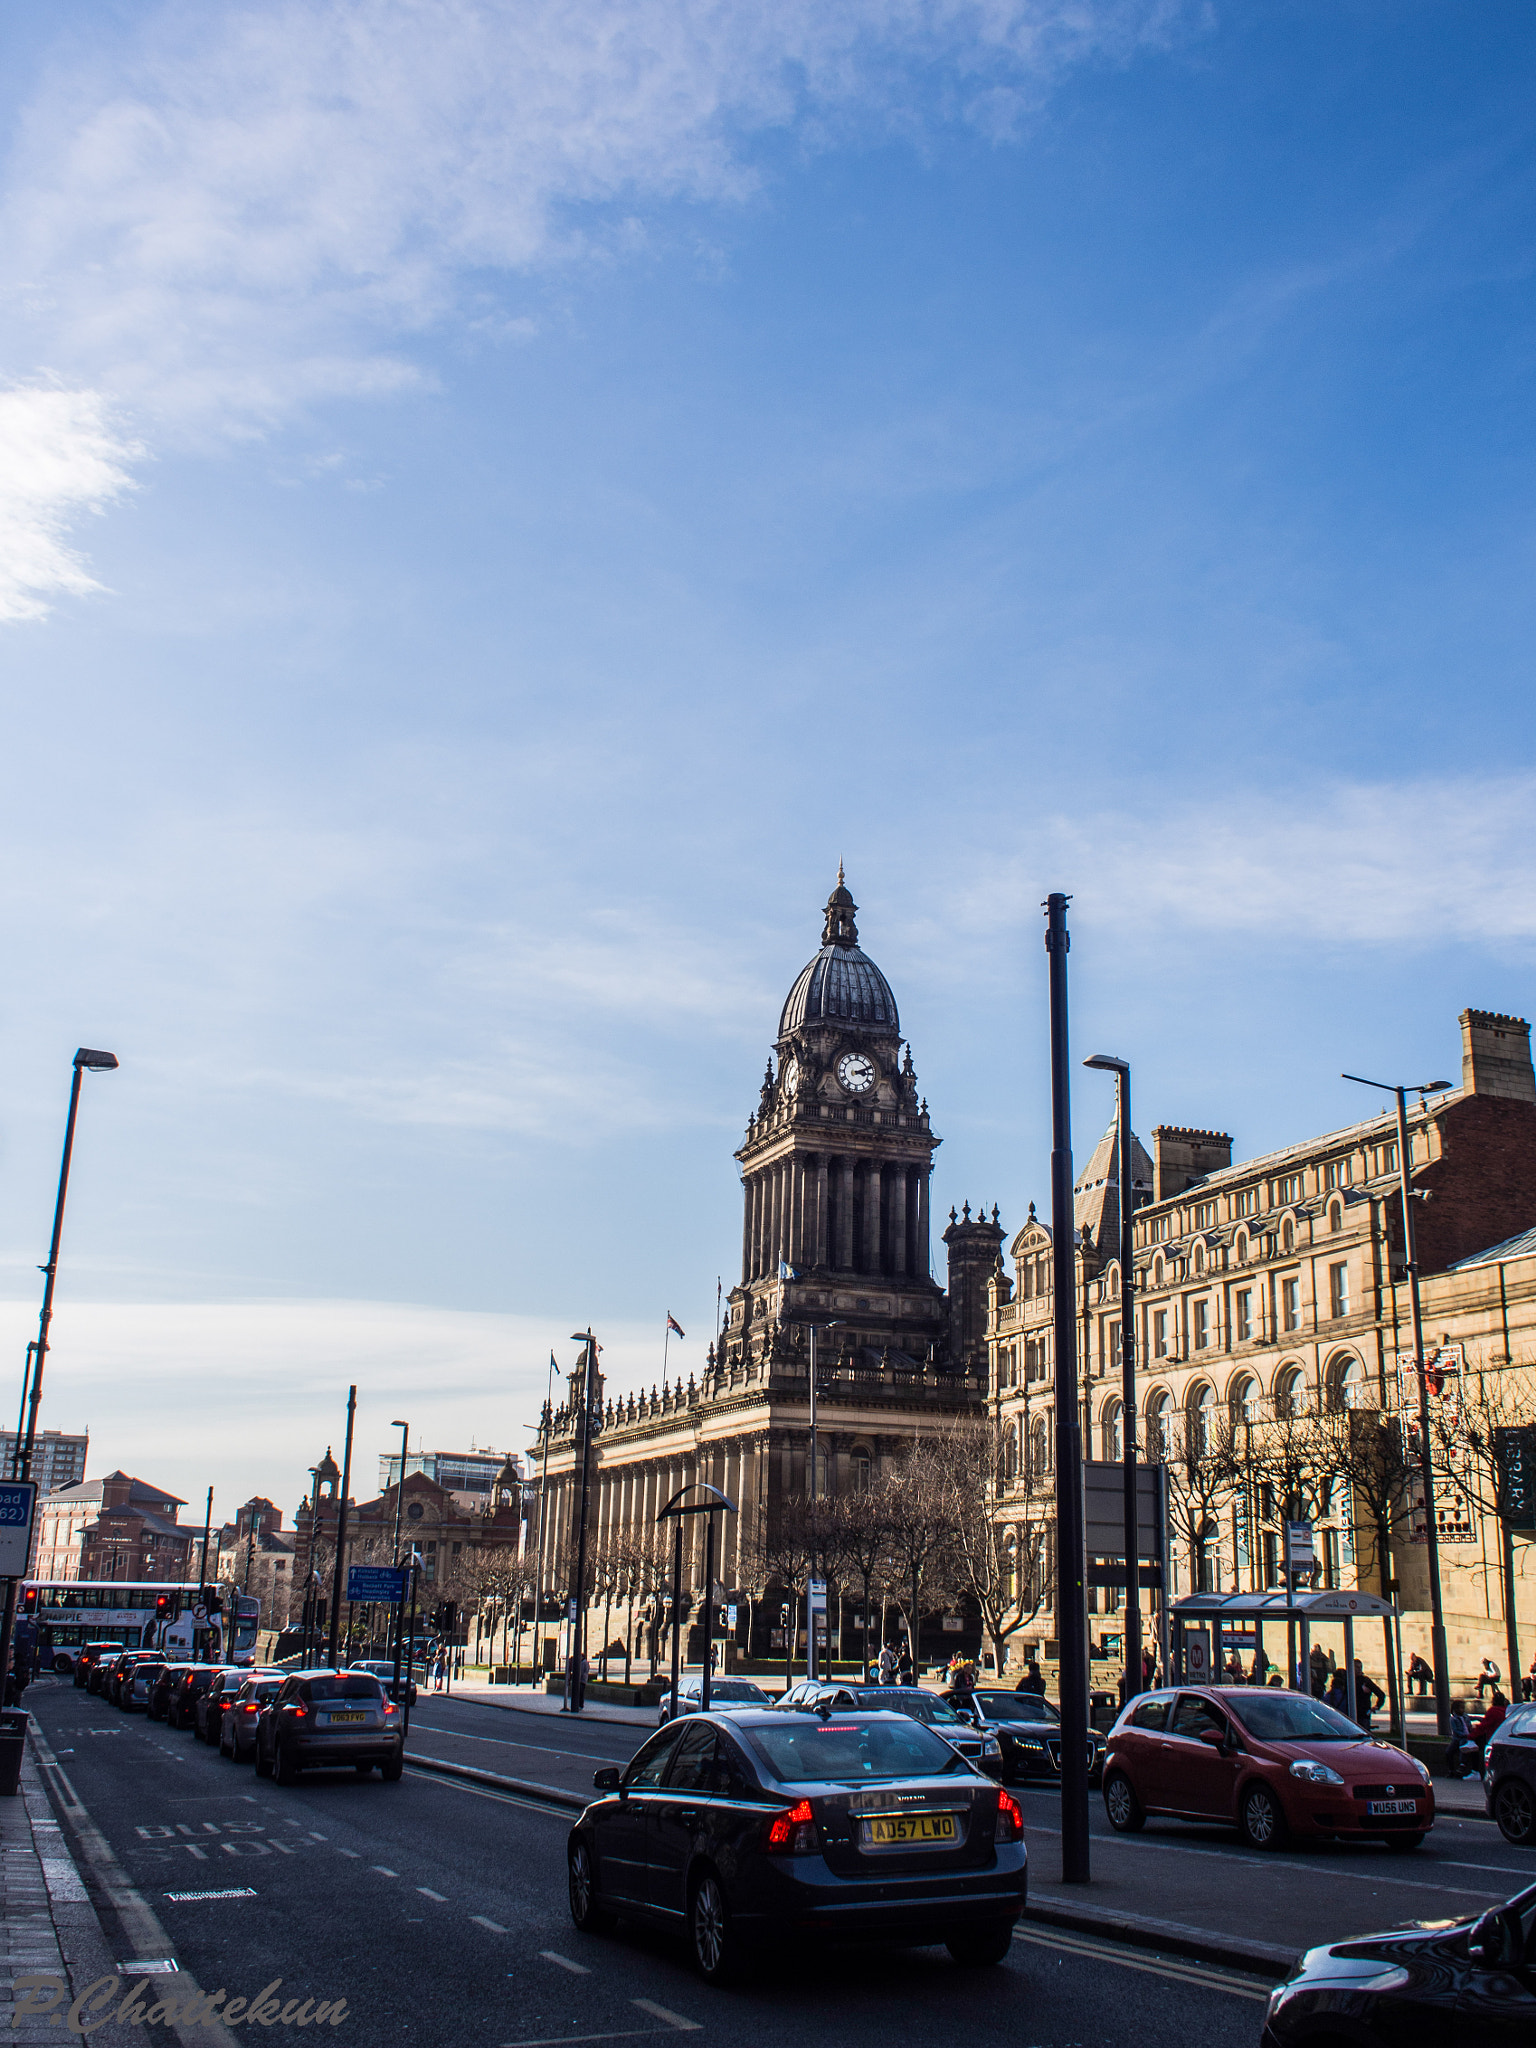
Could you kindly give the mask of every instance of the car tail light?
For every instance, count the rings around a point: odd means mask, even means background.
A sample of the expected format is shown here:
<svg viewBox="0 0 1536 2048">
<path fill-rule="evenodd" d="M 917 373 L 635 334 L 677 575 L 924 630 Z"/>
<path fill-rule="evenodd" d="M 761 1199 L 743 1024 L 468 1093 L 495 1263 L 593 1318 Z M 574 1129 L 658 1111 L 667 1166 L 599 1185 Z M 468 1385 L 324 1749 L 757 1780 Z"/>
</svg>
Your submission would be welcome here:
<svg viewBox="0 0 1536 2048">
<path fill-rule="evenodd" d="M 398 1712 L 397 1706 L 387 1702 L 383 1706 L 383 1713 L 386 1718 L 393 1716 Z"/>
<path fill-rule="evenodd" d="M 814 1853 L 817 1847 L 815 1822 L 810 1801 L 803 1798 L 798 1804 L 782 1813 L 771 1822 L 767 1834 L 766 1847 L 770 1852 L 787 1854 Z"/>
<path fill-rule="evenodd" d="M 997 1815 L 995 1838 L 996 1842 L 1015 1842 L 1023 1839 L 1023 1822 L 1021 1808 L 1005 1788 L 999 1787 L 997 1794 Z"/>
<path fill-rule="evenodd" d="M 284 1711 L 292 1715 L 296 1718 L 307 1718 L 309 1710 L 303 1703 L 293 1702 L 285 1706 Z"/>
</svg>

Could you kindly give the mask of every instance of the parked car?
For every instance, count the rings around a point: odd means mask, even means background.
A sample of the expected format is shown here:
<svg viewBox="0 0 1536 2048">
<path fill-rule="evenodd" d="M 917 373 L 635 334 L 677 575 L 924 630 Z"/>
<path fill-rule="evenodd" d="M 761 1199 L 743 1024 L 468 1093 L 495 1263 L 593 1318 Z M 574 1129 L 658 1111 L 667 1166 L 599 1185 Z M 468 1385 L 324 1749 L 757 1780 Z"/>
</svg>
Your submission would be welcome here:
<svg viewBox="0 0 1536 2048">
<path fill-rule="evenodd" d="M 287 1675 L 274 1671 L 248 1674 L 235 1692 L 219 1694 L 221 1705 L 217 1732 L 211 1739 L 216 1742 L 221 1756 L 241 1763 L 253 1757 L 257 1720 L 263 1708 L 276 1699 Z"/>
<path fill-rule="evenodd" d="M 779 1709 L 818 1709 L 825 1703 L 838 1712 L 855 1707 L 865 1711 L 885 1710 L 902 1713 L 925 1724 L 951 1743 L 972 1766 L 999 1780 L 1003 1769 L 1002 1749 L 996 1732 L 989 1724 L 961 1718 L 941 1697 L 920 1687 L 855 1685 L 805 1680 L 790 1688 L 778 1703 Z"/>
<path fill-rule="evenodd" d="M 152 1696 L 166 1668 L 163 1659 L 152 1657 L 138 1659 L 120 1678 L 118 1690 L 118 1705 L 126 1712 L 148 1711 Z"/>
<path fill-rule="evenodd" d="M 104 1659 L 109 1659 L 119 1654 L 122 1646 L 118 1641 L 89 1643 L 81 1646 L 75 1654 L 72 1676 L 74 1686 L 78 1688 L 87 1687 L 93 1671 Z"/>
<path fill-rule="evenodd" d="M 178 1691 L 183 1678 L 193 1667 L 190 1662 L 176 1661 L 161 1666 L 149 1691 L 145 1708 L 147 1720 L 167 1719 L 173 1695 Z"/>
<path fill-rule="evenodd" d="M 1435 1818 L 1435 1803 L 1428 1770 L 1402 1750 L 1364 1733 L 1354 1722 L 1309 1695 L 1276 1688 L 1191 1687 L 1140 1695 L 1124 1708 L 1108 1737 L 1102 1794 L 1110 1824 L 1119 1832 L 1139 1831 L 1150 1813 L 1237 1826 L 1249 1846 L 1262 1851 L 1278 1847 L 1287 1837 L 1377 1838 L 1395 1850 L 1417 1849 Z"/>
<path fill-rule="evenodd" d="M 774 1703 L 764 1690 L 748 1680 L 725 1677 L 711 1677 L 711 1705 L 725 1709 L 748 1705 L 769 1706 Z M 702 1678 L 693 1677 L 680 1679 L 675 1702 L 670 1687 L 658 1705 L 658 1725 L 664 1725 L 677 1714 L 686 1715 L 699 1711 L 702 1703 Z"/>
<path fill-rule="evenodd" d="M 179 1681 L 171 1695 L 165 1713 L 165 1718 L 170 1726 L 180 1729 L 196 1729 L 198 1705 L 215 1679 L 223 1676 L 222 1667 L 211 1664 L 194 1664 L 182 1667 Z"/>
<path fill-rule="evenodd" d="M 392 1660 L 370 1660 L 357 1660 L 347 1667 L 351 1670 L 369 1672 L 380 1680 L 386 1696 L 393 1697 L 394 1664 Z M 415 1704 L 418 1694 L 417 1685 L 410 1679 L 408 1667 L 402 1664 L 399 1697 L 401 1702 L 408 1707 Z"/>
<path fill-rule="evenodd" d="M 153 1655 L 135 1650 L 119 1649 L 117 1653 L 105 1659 L 92 1671 L 87 1688 L 116 1704 L 118 1686 L 125 1670 L 142 1655 Z"/>
<path fill-rule="evenodd" d="M 1506 1840 L 1521 1847 L 1536 1844 L 1536 1702 L 1513 1705 L 1487 1744 L 1483 1777 L 1487 1814 L 1496 1821 Z"/>
<path fill-rule="evenodd" d="M 257 1775 L 274 1777 L 279 1784 L 291 1784 L 303 1768 L 353 1766 L 365 1776 L 377 1765 L 386 1781 L 399 1781 L 403 1771 L 403 1713 L 401 1707 L 386 1698 L 378 1679 L 371 1674 L 328 1668 L 287 1675 L 275 1697 L 263 1705 L 256 1719 L 254 1758 Z"/>
<path fill-rule="evenodd" d="M 164 1660 L 162 1653 L 151 1651 L 127 1651 L 111 1662 L 101 1690 L 113 1703 L 121 1708 L 125 1705 L 124 1690 L 128 1681 L 140 1665 L 147 1663 L 162 1664 Z"/>
<path fill-rule="evenodd" d="M 1536 2040 L 1536 1891 L 1533 1887 L 1473 1920 L 1415 1926 L 1310 1949 L 1270 1995 L 1262 2048 L 1311 2048 L 1311 2044 L 1349 2043 L 1351 2048 L 1399 2048 L 1402 2043 L 1458 2043 L 1470 2048 L 1493 2048 Z"/>
<path fill-rule="evenodd" d="M 1003 1783 L 1021 1782 L 1038 1777 L 1060 1780 L 1061 1728 L 1058 1708 L 1040 1696 L 982 1687 L 972 1694 L 978 1714 L 989 1724 L 1001 1747 Z M 1091 1786 L 1101 1785 L 1107 1740 L 1098 1730 L 1088 1731 L 1088 1759 Z"/>
<path fill-rule="evenodd" d="M 211 1666 L 208 1684 L 200 1690 L 194 1700 L 191 1724 L 196 1739 L 212 1745 L 217 1743 L 224 1704 L 250 1674 L 250 1667 Z"/>
<path fill-rule="evenodd" d="M 593 1776 L 600 1797 L 581 1814 L 568 1837 L 568 1888 L 572 1919 L 584 1932 L 601 1933 L 620 1915 L 686 1932 L 697 1968 L 710 1981 L 728 1978 L 755 1947 L 784 1952 L 810 1938 L 946 1944 L 957 1963 L 992 1964 L 1004 1958 L 1026 1899 L 1027 1863 L 1021 1812 L 1011 1794 L 971 1768 L 940 1735 L 904 1713 L 845 1709 L 803 1712 L 746 1708 L 732 1714 L 681 1716 L 651 1737 L 623 1771 L 607 1766 Z"/>
</svg>

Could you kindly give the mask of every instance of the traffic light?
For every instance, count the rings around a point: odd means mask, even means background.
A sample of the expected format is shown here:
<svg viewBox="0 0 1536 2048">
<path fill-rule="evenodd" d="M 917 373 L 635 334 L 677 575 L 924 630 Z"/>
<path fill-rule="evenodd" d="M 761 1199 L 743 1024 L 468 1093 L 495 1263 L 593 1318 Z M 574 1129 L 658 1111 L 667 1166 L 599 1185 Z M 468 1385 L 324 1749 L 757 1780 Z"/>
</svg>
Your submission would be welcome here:
<svg viewBox="0 0 1536 2048">
<path fill-rule="evenodd" d="M 786 1602 L 781 1605 L 780 1617 L 781 1621 L 781 1627 L 787 1628 L 790 1622 L 791 1612 L 790 1604 Z"/>
<path fill-rule="evenodd" d="M 22 1614 L 29 1616 L 35 1614 L 38 1601 L 38 1589 L 34 1587 L 27 1587 L 24 1591 L 22 1605 Z"/>
<path fill-rule="evenodd" d="M 168 1621 L 174 1619 L 176 1614 L 175 1596 L 169 1592 L 161 1592 L 156 1595 L 155 1606 L 156 1621 Z"/>
</svg>

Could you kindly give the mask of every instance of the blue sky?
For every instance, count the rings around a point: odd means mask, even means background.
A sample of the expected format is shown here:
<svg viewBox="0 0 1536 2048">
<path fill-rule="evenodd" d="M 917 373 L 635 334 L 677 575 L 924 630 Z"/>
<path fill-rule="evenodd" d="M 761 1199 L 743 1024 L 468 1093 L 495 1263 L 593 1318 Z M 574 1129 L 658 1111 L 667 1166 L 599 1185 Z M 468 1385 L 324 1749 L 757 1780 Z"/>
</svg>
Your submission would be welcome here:
<svg viewBox="0 0 1536 2048">
<path fill-rule="evenodd" d="M 1358 1115 L 1339 1069 L 1455 1079 L 1461 1006 L 1531 1012 L 1532 16 L 1518 5 L 1179 5 L 1176 0 L 786 0 L 288 5 L 81 7 L 6 23 L 0 255 L 0 666 L 8 732 L 3 876 L 9 974 L 0 1019 L 0 1337 L 17 1367 L 35 1311 L 71 1051 L 82 1041 L 117 1050 L 122 1072 L 90 1084 L 44 1418 L 183 1493 L 296 1501 L 357 1377 L 366 1472 L 397 1413 L 434 1441 L 521 1445 L 551 1346 L 591 1319 L 616 1385 L 651 1380 L 670 1308 L 697 1364 L 740 1241 L 734 1146 L 841 855 L 941 1132 L 934 1206 L 985 1198 L 1013 1225 L 1047 1188 L 1043 894 L 1073 892 L 1075 1043 L 1135 1061 L 1138 1119 L 1226 1127 L 1242 1156 Z M 1109 1116 L 1107 1090 L 1085 1075 L 1075 1107 L 1080 1152 Z"/>
</svg>

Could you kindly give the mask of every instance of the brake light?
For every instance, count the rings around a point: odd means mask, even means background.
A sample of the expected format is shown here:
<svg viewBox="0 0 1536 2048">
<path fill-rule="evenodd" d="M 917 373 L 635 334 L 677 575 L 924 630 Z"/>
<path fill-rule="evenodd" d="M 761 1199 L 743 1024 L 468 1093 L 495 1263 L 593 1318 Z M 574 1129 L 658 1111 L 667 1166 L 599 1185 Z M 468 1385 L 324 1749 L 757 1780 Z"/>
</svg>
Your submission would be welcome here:
<svg viewBox="0 0 1536 2048">
<path fill-rule="evenodd" d="M 307 1718 L 309 1710 L 303 1703 L 291 1702 L 286 1705 L 284 1710 L 297 1718 Z"/>
<path fill-rule="evenodd" d="M 383 1713 L 386 1718 L 394 1715 L 399 1711 L 395 1705 L 386 1702 L 383 1706 Z"/>
<path fill-rule="evenodd" d="M 260 1710 L 258 1704 L 254 1702 L 249 1702 L 242 1705 L 241 1711 L 247 1714 L 257 1714 Z"/>
<path fill-rule="evenodd" d="M 997 1794 L 998 1809 L 995 1836 L 996 1842 L 1016 1842 L 1023 1838 L 1022 1810 L 1005 1788 L 999 1787 Z"/>
<path fill-rule="evenodd" d="M 766 1845 L 770 1852 L 794 1854 L 815 1852 L 817 1845 L 814 1818 L 810 1800 L 802 1799 L 798 1804 L 776 1817 L 769 1826 Z"/>
</svg>

